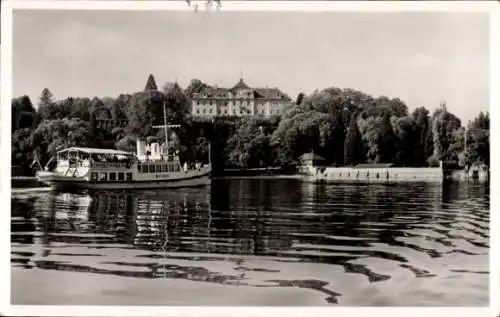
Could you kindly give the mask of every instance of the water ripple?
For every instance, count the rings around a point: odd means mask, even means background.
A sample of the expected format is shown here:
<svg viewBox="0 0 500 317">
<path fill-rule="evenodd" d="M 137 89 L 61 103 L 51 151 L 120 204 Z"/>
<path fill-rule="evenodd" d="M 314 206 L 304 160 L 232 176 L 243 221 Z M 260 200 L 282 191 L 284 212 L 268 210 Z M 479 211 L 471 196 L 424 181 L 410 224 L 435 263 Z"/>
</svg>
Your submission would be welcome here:
<svg viewBox="0 0 500 317">
<path fill-rule="evenodd" d="M 215 181 L 210 190 L 204 189 L 140 192 L 95 192 L 78 194 L 56 193 L 39 193 L 12 197 L 11 239 L 12 245 L 11 258 L 12 268 L 30 270 L 35 267 L 44 271 L 67 271 L 127 278 L 157 279 L 162 278 L 225 285 L 229 287 L 239 287 L 304 289 L 316 293 L 328 304 L 342 304 L 355 299 L 357 305 L 379 304 L 381 300 L 362 295 L 368 290 L 377 289 L 381 294 L 391 288 L 403 287 L 412 278 L 450 283 L 457 274 L 463 277 L 454 288 L 467 288 L 467 278 L 488 275 L 489 233 L 489 188 L 480 185 L 452 184 L 439 185 L 419 184 L 405 184 L 393 185 L 311 184 L 293 180 L 247 180 Z M 436 302 L 437 282 L 433 282 L 426 293 L 423 289 L 413 291 L 405 301 L 416 304 Z M 470 286 L 468 297 L 473 304 L 487 297 L 488 284 L 478 287 L 477 282 Z M 454 304 L 445 300 L 450 288 L 444 287 L 440 296 L 444 305 Z"/>
</svg>

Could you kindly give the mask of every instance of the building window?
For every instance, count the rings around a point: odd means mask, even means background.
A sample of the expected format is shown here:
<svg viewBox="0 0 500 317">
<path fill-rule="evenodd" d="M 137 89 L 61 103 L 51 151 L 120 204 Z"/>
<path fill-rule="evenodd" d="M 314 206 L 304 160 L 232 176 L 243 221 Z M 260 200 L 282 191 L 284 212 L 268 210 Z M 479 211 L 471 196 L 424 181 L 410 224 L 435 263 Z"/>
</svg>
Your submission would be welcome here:
<svg viewBox="0 0 500 317">
<path fill-rule="evenodd" d="M 198 109 L 196 109 L 196 113 L 199 114 L 200 112 L 200 110 Z"/>
<path fill-rule="evenodd" d="M 124 173 L 123 172 L 119 172 L 118 175 L 118 179 L 119 181 L 123 181 L 124 179 Z"/>
<path fill-rule="evenodd" d="M 112 181 L 116 181 L 116 174 L 115 172 L 111 172 L 110 174 L 109 172 L 109 180 Z"/>
<path fill-rule="evenodd" d="M 128 172 L 130 173 L 126 173 L 126 179 L 127 181 L 131 181 L 132 179 L 132 173 Z"/>
<path fill-rule="evenodd" d="M 206 114 L 206 109 L 203 109 L 203 114 Z"/>
</svg>

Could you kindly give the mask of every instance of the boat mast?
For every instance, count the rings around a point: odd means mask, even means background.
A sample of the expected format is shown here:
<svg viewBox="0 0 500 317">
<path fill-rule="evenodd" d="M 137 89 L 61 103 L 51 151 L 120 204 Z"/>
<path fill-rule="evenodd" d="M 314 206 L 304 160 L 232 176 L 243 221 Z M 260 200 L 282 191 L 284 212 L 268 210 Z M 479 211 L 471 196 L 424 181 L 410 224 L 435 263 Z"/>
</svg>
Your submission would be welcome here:
<svg viewBox="0 0 500 317">
<path fill-rule="evenodd" d="M 167 159 L 169 154 L 168 136 L 168 130 L 166 114 L 166 105 L 164 99 L 163 102 L 163 107 L 164 125 L 165 139 L 166 151 Z"/>
<path fill-rule="evenodd" d="M 155 128 L 164 128 L 165 138 L 166 152 L 167 158 L 169 153 L 168 138 L 168 128 L 170 127 L 174 128 L 179 127 L 181 126 L 177 124 L 173 125 L 171 125 L 167 124 L 166 108 L 166 104 L 164 100 L 163 103 L 163 111 L 164 121 L 164 125 L 154 126 L 152 127 Z"/>
</svg>

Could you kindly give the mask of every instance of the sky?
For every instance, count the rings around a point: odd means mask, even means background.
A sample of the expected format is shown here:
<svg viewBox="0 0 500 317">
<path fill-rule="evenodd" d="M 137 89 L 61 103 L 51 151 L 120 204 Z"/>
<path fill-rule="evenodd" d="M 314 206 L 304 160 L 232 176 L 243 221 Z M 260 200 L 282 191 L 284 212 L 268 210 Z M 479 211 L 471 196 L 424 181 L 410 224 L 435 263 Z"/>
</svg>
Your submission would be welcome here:
<svg viewBox="0 0 500 317">
<path fill-rule="evenodd" d="M 43 88 L 49 88 L 58 100 L 68 97 L 115 97 L 122 93 L 131 93 L 143 90 L 149 73 L 153 74 L 159 86 L 167 82 L 177 81 L 184 87 L 194 78 L 222 87 L 232 87 L 242 76 L 250 87 L 278 87 L 294 99 L 300 91 L 310 95 L 315 89 L 334 87 L 357 89 L 373 96 L 383 95 L 403 100 L 411 110 L 422 105 L 433 111 L 442 102 L 446 102 L 447 108 L 465 122 L 474 118 L 478 113 L 489 110 L 489 22 L 487 13 L 415 12 L 229 12 L 153 11 L 79 11 L 15 10 L 13 21 L 13 96 L 28 95 L 35 104 Z"/>
</svg>

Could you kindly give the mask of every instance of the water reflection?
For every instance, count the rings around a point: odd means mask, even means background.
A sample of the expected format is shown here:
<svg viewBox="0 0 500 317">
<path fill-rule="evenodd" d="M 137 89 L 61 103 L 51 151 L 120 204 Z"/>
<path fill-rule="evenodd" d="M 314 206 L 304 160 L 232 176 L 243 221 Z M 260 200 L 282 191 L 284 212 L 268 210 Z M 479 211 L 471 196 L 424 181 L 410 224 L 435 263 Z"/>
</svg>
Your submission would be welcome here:
<svg viewBox="0 0 500 317">
<path fill-rule="evenodd" d="M 397 281 L 395 276 L 406 272 L 416 278 L 431 278 L 448 274 L 487 274 L 489 206 L 489 188 L 480 185 L 450 184 L 440 185 L 418 184 L 379 185 L 323 184 L 304 183 L 293 180 L 247 180 L 215 181 L 209 189 L 188 189 L 157 192 L 95 192 L 84 194 L 63 194 L 43 193 L 12 197 L 12 267 L 65 271 L 73 271 L 138 278 L 165 278 L 254 287 L 297 287 L 317 291 L 329 303 L 338 303 L 343 293 L 327 273 L 310 270 L 320 264 L 324 270 L 342 269 L 344 276 L 363 276 L 368 283 Z M 469 259 L 485 255 L 485 264 L 479 269 L 467 264 Z M 451 255 L 460 256 L 460 261 L 448 262 Z"/>
</svg>

